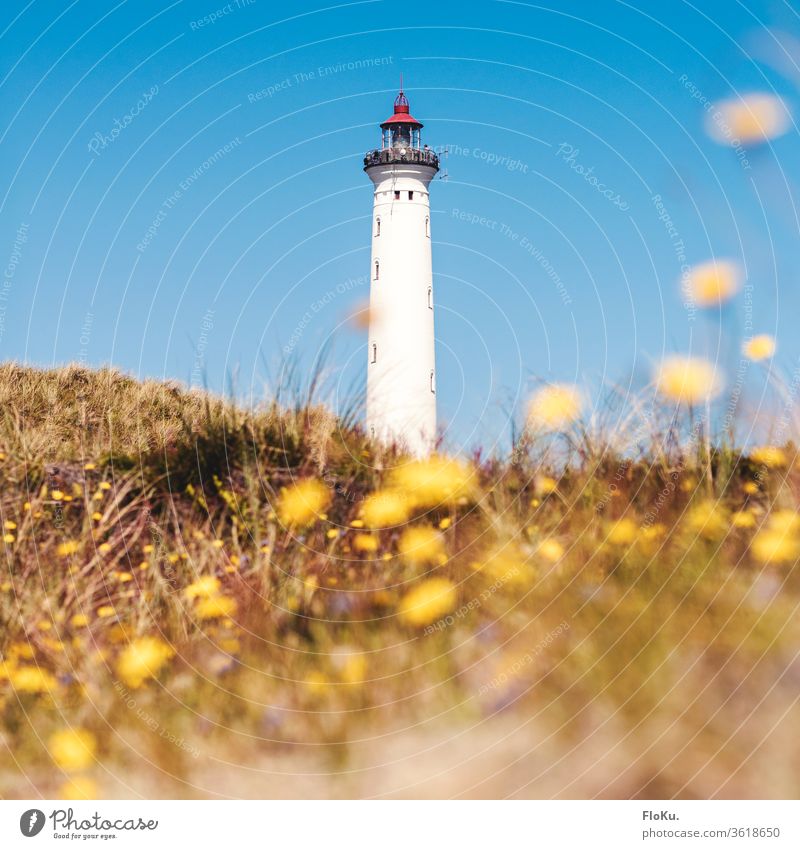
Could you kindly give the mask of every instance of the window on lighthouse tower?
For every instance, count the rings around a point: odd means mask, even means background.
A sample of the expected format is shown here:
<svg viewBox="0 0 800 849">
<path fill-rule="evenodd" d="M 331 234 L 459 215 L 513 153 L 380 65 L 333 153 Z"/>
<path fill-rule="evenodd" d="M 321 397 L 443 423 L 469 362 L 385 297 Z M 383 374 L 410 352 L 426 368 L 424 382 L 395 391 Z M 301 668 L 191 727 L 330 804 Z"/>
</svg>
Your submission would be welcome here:
<svg viewBox="0 0 800 849">
<path fill-rule="evenodd" d="M 376 363 L 377 361 L 377 347 L 376 343 L 372 343 L 372 350 L 371 363 Z"/>
<path fill-rule="evenodd" d="M 376 217 L 375 237 L 380 236 L 381 225 L 381 221 L 380 217 Z"/>
<path fill-rule="evenodd" d="M 376 260 L 374 266 L 374 279 L 377 280 L 379 279 L 379 275 L 380 267 L 379 262 L 380 261 Z"/>
</svg>

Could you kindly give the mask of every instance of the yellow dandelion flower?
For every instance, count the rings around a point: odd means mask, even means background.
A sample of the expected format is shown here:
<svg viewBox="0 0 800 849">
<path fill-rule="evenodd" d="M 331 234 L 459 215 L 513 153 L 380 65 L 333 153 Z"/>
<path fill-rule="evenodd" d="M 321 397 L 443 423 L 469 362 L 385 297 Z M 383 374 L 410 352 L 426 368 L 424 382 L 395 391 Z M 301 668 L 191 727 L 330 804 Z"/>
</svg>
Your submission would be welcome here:
<svg viewBox="0 0 800 849">
<path fill-rule="evenodd" d="M 351 520 L 350 526 L 354 528 L 361 528 L 365 527 L 365 523 L 364 520 L 360 519 L 356 519 L 352 521 Z"/>
<path fill-rule="evenodd" d="M 219 579 L 209 574 L 198 579 L 184 589 L 184 596 L 189 599 L 208 598 L 218 594 L 221 586 Z"/>
<path fill-rule="evenodd" d="M 433 456 L 429 458 L 410 461 L 393 469 L 389 477 L 389 484 L 392 489 L 402 492 L 416 508 L 435 507 L 444 504 L 453 504 L 465 498 L 471 498 L 474 492 L 475 473 L 468 465 L 454 458 L 439 456 Z"/>
<path fill-rule="evenodd" d="M 535 491 L 540 495 L 546 495 L 555 492 L 557 488 L 557 481 L 553 478 L 549 476 L 539 476 L 535 482 Z"/>
<path fill-rule="evenodd" d="M 96 522 L 100 522 L 103 518 L 103 514 L 97 511 L 95 511 L 92 515 L 92 519 Z"/>
<path fill-rule="evenodd" d="M 144 636 L 135 639 L 125 647 L 117 661 L 116 668 L 118 674 L 129 687 L 136 688 L 140 687 L 146 679 L 155 677 L 167 661 L 173 656 L 174 652 L 170 646 L 158 637 L 150 636 Z"/>
<path fill-rule="evenodd" d="M 13 530 L 17 529 L 17 523 L 11 520 L 6 520 L 4 523 L 4 527 L 9 530 Z"/>
<path fill-rule="evenodd" d="M 718 306 L 733 297 L 740 288 L 740 270 L 738 265 L 731 261 L 710 261 L 695 266 L 688 272 L 685 282 L 686 295 L 699 307 L 709 307 Z"/>
<path fill-rule="evenodd" d="M 329 539 L 336 539 L 340 535 L 340 531 L 335 528 L 331 528 L 326 531 L 326 537 Z"/>
<path fill-rule="evenodd" d="M 691 507 L 686 516 L 686 527 L 693 535 L 702 537 L 711 540 L 724 536 L 727 532 L 729 524 L 727 511 L 723 506 L 713 501 L 703 501 Z"/>
<path fill-rule="evenodd" d="M 400 524 L 407 520 L 413 506 L 410 500 L 404 493 L 394 490 L 383 490 L 372 494 L 365 501 L 361 512 L 367 527 L 378 528 L 388 527 Z"/>
<path fill-rule="evenodd" d="M 457 601 L 457 589 L 451 581 L 443 578 L 431 578 L 420 583 L 406 594 L 401 601 L 398 608 L 399 619 L 405 624 L 414 627 L 419 627 L 427 625 L 447 615 L 455 608 Z"/>
<path fill-rule="evenodd" d="M 67 541 L 58 545 L 57 550 L 57 555 L 64 557 L 70 556 L 76 553 L 79 549 L 79 543 L 76 541 Z"/>
<path fill-rule="evenodd" d="M 756 523 L 756 517 L 750 510 L 740 510 L 733 513 L 731 517 L 731 526 L 742 529 L 749 529 L 755 527 Z"/>
<path fill-rule="evenodd" d="M 743 345 L 743 354 L 751 360 L 756 362 L 771 358 L 774 354 L 776 349 L 776 343 L 774 338 L 768 334 L 759 334 L 747 340 Z"/>
<path fill-rule="evenodd" d="M 56 686 L 56 680 L 52 674 L 41 667 L 25 665 L 15 668 L 9 676 L 9 681 L 17 692 L 36 694 L 52 691 Z"/>
<path fill-rule="evenodd" d="M 743 486 L 744 492 L 748 495 L 756 495 L 759 491 L 759 487 L 757 483 L 753 481 L 747 481 Z"/>
<path fill-rule="evenodd" d="M 438 527 L 442 530 L 446 530 L 450 527 L 452 523 L 452 519 L 450 517 L 446 517 L 440 520 Z"/>
<path fill-rule="evenodd" d="M 114 616 L 116 612 L 114 607 L 110 605 L 105 605 L 97 608 L 97 616 L 100 618 L 108 618 Z"/>
<path fill-rule="evenodd" d="M 70 620 L 71 626 L 75 628 L 80 628 L 84 627 L 88 624 L 89 620 L 88 616 L 82 613 L 78 613 L 73 615 Z"/>
<path fill-rule="evenodd" d="M 144 553 L 152 553 L 154 550 L 154 546 L 151 544 L 145 544 L 142 549 Z"/>
<path fill-rule="evenodd" d="M 3 535 L 3 539 L 4 543 L 9 544 L 13 543 L 15 541 L 15 537 L 12 533 L 7 533 Z"/>
<path fill-rule="evenodd" d="M 64 493 L 61 491 L 56 489 L 50 491 L 50 496 L 52 500 L 59 501 L 64 499 Z"/>
<path fill-rule="evenodd" d="M 661 394 L 674 401 L 690 404 L 701 403 L 718 395 L 722 388 L 722 382 L 713 364 L 700 358 L 673 356 L 663 360 L 655 375 L 656 387 Z"/>
<path fill-rule="evenodd" d="M 794 533 L 769 527 L 756 534 L 751 543 L 751 552 L 755 558 L 765 563 L 789 563 L 800 559 L 800 538 Z"/>
<path fill-rule="evenodd" d="M 789 128 L 791 124 L 790 114 L 783 100 L 771 94 L 763 93 L 753 93 L 736 98 L 727 99 L 714 104 L 714 109 L 708 114 L 707 127 L 710 136 L 720 144 L 731 145 L 740 143 L 745 146 L 760 144 L 784 134 Z"/>
<path fill-rule="evenodd" d="M 563 384 L 554 384 L 543 387 L 536 392 L 531 399 L 528 406 L 528 424 L 535 428 L 558 429 L 567 426 L 579 417 L 583 404 L 583 400 L 581 394 L 577 388 L 571 385 Z"/>
<path fill-rule="evenodd" d="M 765 466 L 768 468 L 785 468 L 788 464 L 788 459 L 784 450 L 778 447 L 772 446 L 762 446 L 751 449 L 750 458 L 756 464 Z"/>
<path fill-rule="evenodd" d="M 202 620 L 207 620 L 228 617 L 232 616 L 236 613 L 237 607 L 236 601 L 232 598 L 219 595 L 200 599 L 195 606 L 195 612 L 198 618 Z"/>
<path fill-rule="evenodd" d="M 73 776 L 61 785 L 57 793 L 57 797 L 62 800 L 71 801 L 83 801 L 94 800 L 98 798 L 98 792 L 96 783 L 87 776 Z"/>
<path fill-rule="evenodd" d="M 88 768 L 95 762 L 97 743 L 93 734 L 84 728 L 67 728 L 56 732 L 51 735 L 48 742 L 48 749 L 53 760 L 57 766 L 66 771 L 76 771 Z"/>
<path fill-rule="evenodd" d="M 84 470 L 88 471 L 92 471 L 96 468 L 96 464 L 92 462 L 87 462 L 84 466 Z"/>
<path fill-rule="evenodd" d="M 103 491 L 107 491 L 111 490 L 111 484 L 108 482 L 103 481 L 99 485 L 99 489 Z"/>
<path fill-rule="evenodd" d="M 636 540 L 639 534 L 639 529 L 636 523 L 628 518 L 622 518 L 609 529 L 607 538 L 610 543 L 617 545 L 630 545 Z"/>
<path fill-rule="evenodd" d="M 98 551 L 103 554 L 109 553 L 112 549 L 111 543 L 105 542 L 98 545 Z"/>
<path fill-rule="evenodd" d="M 296 483 L 283 490 L 278 501 L 277 512 L 281 522 L 285 525 L 294 525 L 302 527 L 310 525 L 328 505 L 331 499 L 331 492 L 321 481 L 310 478 Z"/>
<path fill-rule="evenodd" d="M 367 533 L 360 533 L 355 535 L 353 542 L 353 548 L 357 551 L 365 553 L 375 553 L 378 549 L 378 539 L 375 537 Z"/>
<path fill-rule="evenodd" d="M 474 565 L 490 579 L 500 584 L 508 584 L 512 586 L 518 586 L 530 584 L 535 575 L 535 571 L 522 552 L 514 547 L 507 547 L 491 554 L 483 561 Z"/>
<path fill-rule="evenodd" d="M 428 525 L 408 527 L 402 534 L 398 543 L 399 552 L 405 561 L 418 565 L 436 562 L 444 552 L 444 544 L 442 536 L 436 529 Z"/>
<path fill-rule="evenodd" d="M 561 559 L 564 554 L 564 548 L 558 541 L 552 538 L 549 538 L 542 541 L 538 546 L 536 550 L 536 554 L 549 562 L 554 563 Z"/>
</svg>

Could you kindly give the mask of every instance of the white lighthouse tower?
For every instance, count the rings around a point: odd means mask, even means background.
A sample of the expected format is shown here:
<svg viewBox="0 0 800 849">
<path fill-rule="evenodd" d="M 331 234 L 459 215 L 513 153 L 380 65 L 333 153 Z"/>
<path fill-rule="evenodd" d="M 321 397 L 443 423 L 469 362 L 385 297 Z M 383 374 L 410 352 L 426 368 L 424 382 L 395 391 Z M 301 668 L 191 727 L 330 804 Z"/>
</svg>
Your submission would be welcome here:
<svg viewBox="0 0 800 849">
<path fill-rule="evenodd" d="M 429 185 L 439 168 L 438 156 L 421 143 L 422 124 L 410 115 L 409 103 L 401 88 L 395 101 L 393 115 L 381 124 L 381 147 L 366 154 L 364 168 L 374 185 L 374 207 L 372 223 L 372 237 L 367 394 L 367 428 L 372 437 L 386 444 L 397 443 L 419 456 L 432 451 L 436 436 L 436 386 Z"/>
</svg>

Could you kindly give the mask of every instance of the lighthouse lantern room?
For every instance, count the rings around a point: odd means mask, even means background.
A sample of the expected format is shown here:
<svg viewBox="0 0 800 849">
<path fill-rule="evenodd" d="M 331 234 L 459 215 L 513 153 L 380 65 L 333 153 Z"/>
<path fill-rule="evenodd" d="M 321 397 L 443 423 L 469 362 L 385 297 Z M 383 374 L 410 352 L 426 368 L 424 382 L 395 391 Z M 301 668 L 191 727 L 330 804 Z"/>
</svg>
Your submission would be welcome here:
<svg viewBox="0 0 800 849">
<path fill-rule="evenodd" d="M 372 438 L 387 444 L 395 443 L 422 457 L 432 451 L 436 438 L 436 380 L 434 342 L 434 305 L 432 273 L 429 185 L 439 169 L 438 155 L 421 143 L 422 124 L 410 115 L 409 101 L 400 87 L 392 115 L 381 124 L 381 147 L 367 152 L 363 167 L 374 186 L 372 237 L 367 392 L 367 427 Z"/>
</svg>

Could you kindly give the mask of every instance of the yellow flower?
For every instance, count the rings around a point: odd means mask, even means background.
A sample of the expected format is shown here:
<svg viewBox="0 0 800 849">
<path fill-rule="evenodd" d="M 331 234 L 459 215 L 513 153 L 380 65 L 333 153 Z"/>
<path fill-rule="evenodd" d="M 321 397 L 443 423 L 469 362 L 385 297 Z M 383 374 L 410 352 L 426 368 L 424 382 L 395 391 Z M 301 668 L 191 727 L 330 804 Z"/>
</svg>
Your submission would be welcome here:
<svg viewBox="0 0 800 849">
<path fill-rule="evenodd" d="M 88 730 L 81 728 L 67 728 L 56 732 L 49 737 L 48 747 L 51 757 L 58 767 L 67 771 L 75 771 L 85 769 L 94 763 L 97 744 L 95 738 Z"/>
<path fill-rule="evenodd" d="M 367 667 L 366 656 L 360 652 L 345 649 L 337 651 L 333 658 L 335 664 L 339 671 L 339 676 L 342 682 L 348 684 L 353 685 L 362 684 L 366 677 Z"/>
<path fill-rule="evenodd" d="M 326 531 L 326 537 L 329 539 L 336 539 L 340 535 L 340 531 L 335 528 L 331 528 Z"/>
<path fill-rule="evenodd" d="M 6 520 L 4 523 L 4 527 L 9 530 L 15 530 L 17 527 L 17 523 L 11 520 Z"/>
<path fill-rule="evenodd" d="M 753 93 L 737 98 L 728 99 L 715 104 L 708 117 L 707 128 L 712 138 L 721 144 L 732 145 L 756 145 L 784 134 L 791 125 L 790 115 L 786 106 L 780 98 L 768 93 Z"/>
<path fill-rule="evenodd" d="M 67 541 L 58 545 L 57 550 L 57 555 L 64 557 L 70 556 L 76 553 L 79 548 L 79 543 L 76 541 Z"/>
<path fill-rule="evenodd" d="M 370 495 L 364 503 L 361 513 L 367 526 L 371 528 L 382 528 L 397 525 L 406 521 L 413 506 L 408 496 L 397 490 L 382 490 Z"/>
<path fill-rule="evenodd" d="M 789 532 L 769 527 L 756 534 L 751 543 L 751 552 L 755 558 L 765 563 L 774 562 L 793 562 L 800 558 L 800 540 L 796 533 Z"/>
<path fill-rule="evenodd" d="M 449 613 L 454 609 L 457 602 L 457 591 L 455 585 L 449 580 L 442 578 L 433 578 L 424 581 L 408 592 L 402 599 L 398 608 L 399 617 L 403 623 L 415 627 L 421 627 L 436 621 Z"/>
<path fill-rule="evenodd" d="M 655 375 L 657 390 L 663 395 L 672 400 L 689 404 L 698 404 L 716 396 L 722 390 L 722 384 L 712 363 L 698 358 L 678 356 L 672 356 L 663 360 Z"/>
<path fill-rule="evenodd" d="M 535 491 L 540 495 L 546 495 L 555 492 L 557 488 L 557 481 L 553 478 L 549 476 L 539 476 L 535 482 Z"/>
<path fill-rule="evenodd" d="M 103 542 L 98 547 L 98 551 L 103 554 L 110 552 L 112 548 L 111 544 L 107 542 Z"/>
<path fill-rule="evenodd" d="M 712 501 L 703 501 L 691 507 L 687 514 L 686 525 L 692 534 L 709 539 L 713 539 L 726 535 L 728 528 L 728 518 L 726 508 Z"/>
<path fill-rule="evenodd" d="M 71 627 L 78 628 L 84 627 L 87 625 L 89 620 L 87 615 L 82 613 L 78 613 L 73 615 L 70 621 Z"/>
<path fill-rule="evenodd" d="M 759 491 L 759 487 L 757 483 L 753 481 L 749 481 L 744 484 L 743 488 L 744 492 L 748 495 L 756 495 Z"/>
<path fill-rule="evenodd" d="M 538 546 L 535 553 L 549 562 L 554 563 L 561 559 L 564 553 L 563 546 L 555 539 L 549 538 L 542 541 Z"/>
<path fill-rule="evenodd" d="M 64 499 L 64 494 L 62 491 L 55 489 L 57 490 L 51 490 L 50 495 L 52 500 L 59 501 Z"/>
<path fill-rule="evenodd" d="M 84 465 L 84 470 L 90 471 L 95 469 L 96 468 L 96 464 L 92 462 L 89 462 Z"/>
<path fill-rule="evenodd" d="M 45 693 L 55 688 L 56 684 L 56 680 L 51 673 L 37 666 L 26 666 L 17 667 L 9 676 L 9 680 L 12 685 L 18 692 L 31 693 Z"/>
<path fill-rule="evenodd" d="M 310 478 L 295 483 L 283 490 L 278 501 L 277 512 L 282 524 L 289 525 L 306 526 L 311 524 L 328 505 L 331 499 L 331 492 L 323 483 L 318 480 Z"/>
<path fill-rule="evenodd" d="M 57 797 L 62 800 L 73 801 L 83 801 L 96 799 L 98 795 L 96 784 L 92 779 L 86 776 L 74 776 L 62 784 L 58 790 Z"/>
<path fill-rule="evenodd" d="M 184 589 L 184 596 L 189 599 L 208 598 L 217 595 L 220 589 L 220 580 L 214 576 L 208 575 L 198 579 Z"/>
<path fill-rule="evenodd" d="M 115 608 L 110 605 L 105 605 L 97 608 L 97 614 L 99 618 L 109 618 L 115 614 Z"/>
<path fill-rule="evenodd" d="M 477 568 L 490 579 L 500 584 L 508 584 L 512 586 L 516 586 L 529 584 L 535 575 L 535 571 L 522 552 L 514 546 L 506 546 L 501 550 L 490 554 L 483 563 L 476 564 Z"/>
<path fill-rule="evenodd" d="M 107 482 L 104 481 L 99 484 L 99 489 L 105 491 L 109 491 L 111 488 L 111 484 Z"/>
<path fill-rule="evenodd" d="M 173 649 L 160 638 L 152 636 L 144 636 L 135 639 L 123 650 L 117 662 L 116 669 L 120 677 L 132 688 L 139 688 L 147 678 L 155 677 L 164 665 L 174 654 Z"/>
<path fill-rule="evenodd" d="M 763 446 L 752 449 L 750 455 L 750 459 L 756 464 L 765 466 L 768 468 L 782 468 L 788 465 L 788 459 L 783 449 L 773 446 Z"/>
<path fill-rule="evenodd" d="M 540 388 L 530 400 L 528 408 L 528 423 L 533 427 L 537 428 L 558 429 L 564 427 L 577 419 L 580 414 L 583 404 L 582 396 L 576 387 L 565 384 L 554 384 Z"/>
<path fill-rule="evenodd" d="M 622 518 L 609 529 L 607 538 L 610 543 L 617 545 L 630 545 L 636 540 L 639 533 L 639 529 L 636 523 L 628 518 Z"/>
<path fill-rule="evenodd" d="M 199 619 L 204 620 L 228 617 L 233 616 L 238 608 L 235 600 L 227 596 L 220 595 L 201 599 L 196 603 L 195 612 Z"/>
<path fill-rule="evenodd" d="M 711 307 L 720 305 L 734 296 L 740 287 L 740 270 L 736 263 L 729 261 L 710 261 L 695 266 L 689 271 L 685 282 L 687 295 L 700 307 Z"/>
<path fill-rule="evenodd" d="M 408 527 L 401 535 L 398 546 L 400 554 L 407 562 L 418 565 L 437 562 L 439 558 L 444 552 L 443 538 L 436 529 L 428 525 Z"/>
<path fill-rule="evenodd" d="M 774 355 L 776 348 L 775 338 L 768 334 L 762 334 L 752 337 L 743 344 L 743 352 L 746 357 L 753 361 L 759 361 L 770 358 Z"/>
<path fill-rule="evenodd" d="M 756 517 L 750 510 L 739 510 L 734 513 L 731 518 L 731 525 L 736 528 L 747 529 L 755 527 L 756 523 Z"/>
<path fill-rule="evenodd" d="M 13 543 L 15 541 L 15 537 L 12 533 L 7 533 L 3 535 L 3 539 L 4 543 L 9 544 Z"/>
<path fill-rule="evenodd" d="M 413 460 L 395 468 L 389 476 L 390 487 L 404 494 L 415 507 L 423 508 L 434 507 L 444 504 L 450 504 L 472 496 L 474 487 L 474 471 L 466 464 L 457 459 L 440 456 L 434 456 L 426 459 Z"/>
<path fill-rule="evenodd" d="M 355 535 L 353 542 L 353 546 L 357 552 L 372 553 L 377 551 L 378 547 L 378 539 L 375 537 L 367 533 L 360 533 Z"/>
</svg>

